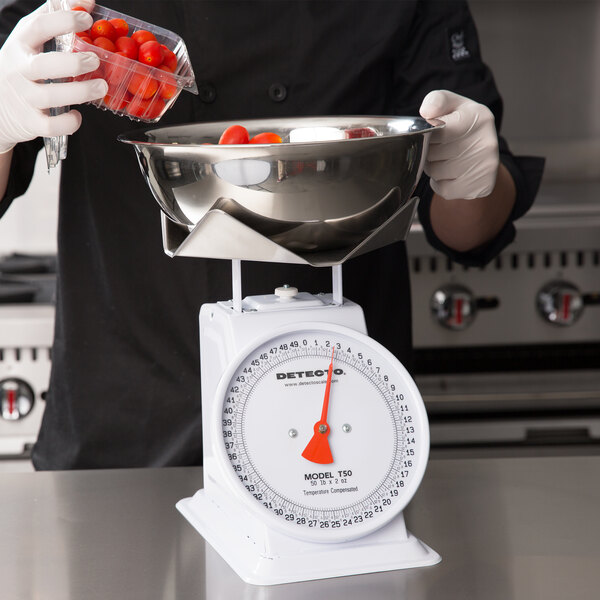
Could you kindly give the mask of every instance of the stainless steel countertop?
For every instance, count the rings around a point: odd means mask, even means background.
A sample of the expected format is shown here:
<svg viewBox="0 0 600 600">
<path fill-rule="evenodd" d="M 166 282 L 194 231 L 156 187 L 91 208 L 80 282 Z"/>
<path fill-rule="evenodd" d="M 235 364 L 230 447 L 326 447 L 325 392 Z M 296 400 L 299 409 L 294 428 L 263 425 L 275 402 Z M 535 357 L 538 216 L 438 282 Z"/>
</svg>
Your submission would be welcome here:
<svg viewBox="0 0 600 600">
<path fill-rule="evenodd" d="M 409 529 L 443 556 L 443 562 L 433 567 L 262 588 L 243 583 L 174 508 L 175 501 L 193 494 L 202 484 L 202 468 L 183 468 L 22 473 L 0 473 L 0 597 L 4 600 L 127 600 L 276 599 L 317 598 L 335 600 L 394 598 L 461 600 L 590 600 L 600 598 L 600 456 L 430 460 L 423 483 L 405 514 Z"/>
</svg>

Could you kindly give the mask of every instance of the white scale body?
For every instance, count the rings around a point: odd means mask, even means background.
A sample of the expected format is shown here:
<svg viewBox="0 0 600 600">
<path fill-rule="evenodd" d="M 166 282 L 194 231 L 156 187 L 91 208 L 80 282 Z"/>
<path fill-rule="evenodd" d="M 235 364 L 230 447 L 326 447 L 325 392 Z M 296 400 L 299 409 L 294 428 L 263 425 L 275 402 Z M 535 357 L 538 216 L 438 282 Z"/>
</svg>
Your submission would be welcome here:
<svg viewBox="0 0 600 600">
<path fill-rule="evenodd" d="M 367 336 L 362 308 L 336 294 L 334 279 L 334 294 L 285 293 L 248 297 L 237 307 L 234 301 L 203 305 L 200 312 L 200 335 L 203 412 L 204 488 L 176 505 L 180 511 L 246 583 L 269 585 L 430 565 L 440 562 L 441 556 L 406 530 L 402 511 L 417 490 L 426 468 L 429 450 L 428 422 L 422 399 L 410 375 L 390 352 Z M 321 415 L 330 363 L 331 367 L 328 421 L 332 464 L 317 464 L 301 456 Z"/>
</svg>

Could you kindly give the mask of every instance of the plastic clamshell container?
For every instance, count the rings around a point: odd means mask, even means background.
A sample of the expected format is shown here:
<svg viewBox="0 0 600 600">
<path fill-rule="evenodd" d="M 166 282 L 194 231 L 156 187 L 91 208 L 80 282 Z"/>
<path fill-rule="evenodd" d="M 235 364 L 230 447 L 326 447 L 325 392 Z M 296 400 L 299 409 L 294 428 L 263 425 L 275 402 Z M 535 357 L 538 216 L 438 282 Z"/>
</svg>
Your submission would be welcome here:
<svg viewBox="0 0 600 600">
<path fill-rule="evenodd" d="M 145 30 L 152 33 L 160 44 L 164 44 L 177 57 L 177 67 L 174 73 L 146 65 L 136 60 L 128 58 L 86 42 L 76 35 L 72 36 L 72 51 L 94 52 L 100 59 L 99 69 L 74 78 L 80 81 L 97 78 L 105 79 L 110 87 L 105 98 L 89 103 L 99 108 L 110 111 L 119 116 L 126 116 L 133 120 L 150 123 L 158 122 L 167 110 L 173 105 L 183 88 L 197 95 L 198 92 L 186 45 L 179 36 L 170 31 L 125 14 L 97 5 L 91 13 L 93 20 L 121 18 L 129 25 L 128 38 L 137 30 Z"/>
</svg>

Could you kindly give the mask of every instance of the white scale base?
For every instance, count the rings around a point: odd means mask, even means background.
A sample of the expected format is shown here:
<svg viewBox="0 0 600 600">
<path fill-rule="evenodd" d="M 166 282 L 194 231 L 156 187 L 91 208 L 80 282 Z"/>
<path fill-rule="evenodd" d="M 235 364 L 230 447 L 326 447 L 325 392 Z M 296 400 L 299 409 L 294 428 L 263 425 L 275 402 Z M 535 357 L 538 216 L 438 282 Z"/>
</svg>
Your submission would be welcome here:
<svg viewBox="0 0 600 600">
<path fill-rule="evenodd" d="M 249 512 L 241 513 L 238 505 L 234 506 L 220 490 L 211 489 L 210 493 L 201 488 L 193 497 L 183 499 L 176 504 L 177 508 L 204 538 L 245 582 L 257 585 L 270 585 L 434 565 L 442 560 L 440 555 L 406 530 L 402 512 L 382 528 L 362 538 L 342 543 L 319 543 L 297 540 L 280 534 L 267 527 Z"/>
</svg>

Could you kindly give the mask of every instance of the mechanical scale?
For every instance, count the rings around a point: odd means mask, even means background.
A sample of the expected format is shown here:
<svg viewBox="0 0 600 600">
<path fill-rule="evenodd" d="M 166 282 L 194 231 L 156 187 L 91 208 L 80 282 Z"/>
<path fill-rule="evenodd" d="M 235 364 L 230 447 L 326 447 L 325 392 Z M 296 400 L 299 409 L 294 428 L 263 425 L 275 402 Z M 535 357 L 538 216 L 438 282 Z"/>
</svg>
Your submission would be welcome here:
<svg viewBox="0 0 600 600">
<path fill-rule="evenodd" d="M 406 530 L 402 511 L 418 488 L 426 467 L 429 449 L 428 420 L 419 391 L 405 368 L 388 350 L 368 336 L 361 307 L 342 296 L 342 263 L 354 256 L 406 238 L 418 200 L 411 197 L 420 176 L 431 132 L 444 124 L 411 117 L 321 117 L 240 122 L 251 132 L 275 131 L 285 140 L 281 145 L 214 145 L 229 123 L 209 123 L 142 130 L 120 136 L 121 141 L 133 144 L 145 178 L 162 209 L 163 245 L 168 255 L 232 259 L 233 300 L 202 305 L 200 315 L 204 473 L 204 489 L 178 503 L 176 507 L 246 582 L 266 585 L 430 565 L 441 560 L 438 554 Z M 241 298 L 241 259 L 293 263 L 332 268 L 332 293 L 311 294 L 284 284 L 271 294 Z"/>
</svg>

